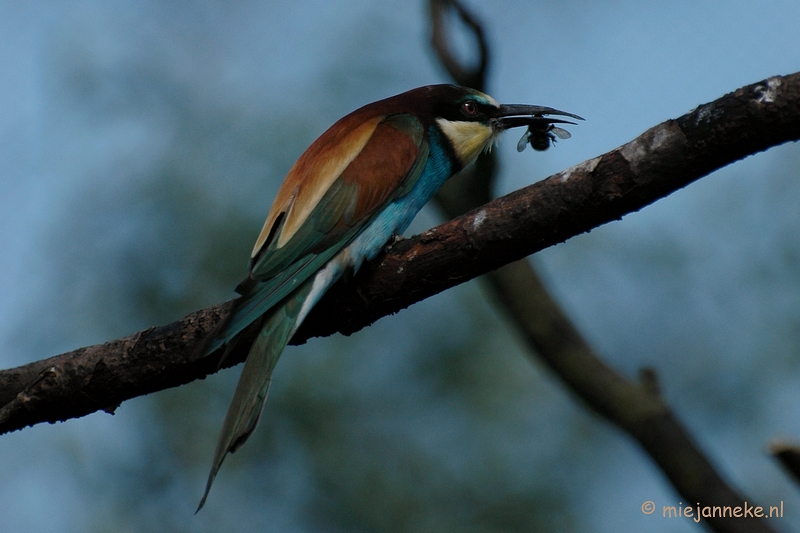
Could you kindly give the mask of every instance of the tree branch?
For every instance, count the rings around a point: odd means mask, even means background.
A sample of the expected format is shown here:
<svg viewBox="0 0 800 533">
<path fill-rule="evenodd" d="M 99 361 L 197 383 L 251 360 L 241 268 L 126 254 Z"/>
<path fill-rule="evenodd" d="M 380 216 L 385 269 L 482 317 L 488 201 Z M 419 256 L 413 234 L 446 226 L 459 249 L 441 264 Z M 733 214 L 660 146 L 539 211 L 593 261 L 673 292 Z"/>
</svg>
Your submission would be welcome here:
<svg viewBox="0 0 800 533">
<path fill-rule="evenodd" d="M 347 284 L 339 284 L 326 295 L 294 338 L 293 343 L 339 331 L 347 335 L 427 297 L 639 209 L 722 166 L 772 146 L 800 139 L 800 73 L 755 83 L 651 129 L 628 144 L 496 200 L 472 212 L 408 240 L 400 240 L 366 266 Z M 194 349 L 225 313 L 228 303 L 197 311 L 172 324 L 145 330 L 133 335 L 0 372 L 0 434 L 38 423 L 61 421 L 100 410 L 113 411 L 123 400 L 194 381 L 216 371 L 216 357 L 198 357 Z M 225 366 L 243 361 L 244 352 L 232 353 Z"/>
<path fill-rule="evenodd" d="M 775 77 L 740 89 L 674 120 L 670 120 L 652 128 L 625 145 L 500 198 L 411 239 L 401 240 L 358 273 L 350 286 L 339 284 L 317 306 L 298 333 L 297 341 L 338 332 L 350 334 L 385 316 L 451 287 L 469 280 L 642 208 L 715 170 L 749 155 L 800 137 L 800 73 L 785 77 Z"/>
<path fill-rule="evenodd" d="M 797 444 L 780 439 L 774 439 L 769 448 L 770 453 L 783 467 L 792 477 L 794 483 L 800 485 L 800 448 Z"/>
<path fill-rule="evenodd" d="M 738 493 L 724 481 L 661 397 L 655 371 L 644 370 L 641 383 L 633 382 L 606 365 L 586 341 L 550 294 L 530 262 L 520 259 L 487 274 L 488 286 L 512 324 L 521 332 L 532 358 L 541 360 L 590 408 L 637 440 L 670 481 L 682 498 L 688 501 L 734 508 L 749 499 Z M 449 218 L 454 218 L 473 208 L 489 202 L 496 168 L 496 160 L 493 154 L 483 154 L 471 171 L 451 179 L 437 194 L 436 200 Z M 440 61 L 457 84 L 464 86 L 479 80 L 482 85 L 469 85 L 484 92 L 484 73 L 458 64 L 444 34 L 444 14 L 449 5 L 464 18 L 465 9 L 458 0 L 430 0 L 432 24 L 432 44 Z M 726 520 L 712 517 L 708 519 L 709 527 L 719 533 L 769 532 L 773 530 L 764 522 L 756 519 Z M 487 47 L 484 33 L 474 18 L 468 17 L 481 49 L 481 71 L 486 69 Z"/>
<path fill-rule="evenodd" d="M 450 0 L 431 0 L 429 4 L 432 24 L 431 33 L 431 45 L 437 53 L 438 58 L 449 74 L 458 84 L 480 90 L 484 89 L 486 74 L 489 62 L 489 50 L 484 31 L 480 23 L 458 2 Z M 478 41 L 479 53 L 478 64 L 474 67 L 470 67 L 459 62 L 449 44 L 453 39 L 448 39 L 445 18 L 446 12 L 450 9 L 455 10 L 461 20 L 475 35 Z"/>
</svg>

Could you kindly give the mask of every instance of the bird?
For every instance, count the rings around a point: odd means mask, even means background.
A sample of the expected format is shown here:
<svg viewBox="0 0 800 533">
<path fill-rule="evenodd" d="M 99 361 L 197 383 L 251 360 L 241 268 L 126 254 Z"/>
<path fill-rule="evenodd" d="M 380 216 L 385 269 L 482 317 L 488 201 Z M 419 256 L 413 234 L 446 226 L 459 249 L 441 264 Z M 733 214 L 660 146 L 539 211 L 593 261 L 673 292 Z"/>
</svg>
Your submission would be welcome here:
<svg viewBox="0 0 800 533">
<path fill-rule="evenodd" d="M 415 216 L 449 178 L 474 161 L 480 153 L 491 148 L 504 130 L 513 127 L 572 122 L 547 116 L 552 115 L 584 120 L 577 115 L 538 105 L 502 105 L 489 95 L 467 87 L 443 84 L 420 87 L 365 105 L 337 121 L 305 150 L 289 171 L 279 189 L 252 251 L 247 278 L 235 289 L 239 295 L 226 317 L 208 336 L 202 348 L 205 356 L 225 348 L 221 361 L 242 338 L 245 329 L 258 328 L 223 423 L 204 493 L 197 510 L 203 508 L 214 480 L 227 454 L 239 449 L 256 428 L 269 390 L 273 371 L 284 348 L 311 309 L 334 283 L 347 273 L 354 274 L 364 262 L 372 260 L 394 236 L 405 231 Z"/>
</svg>

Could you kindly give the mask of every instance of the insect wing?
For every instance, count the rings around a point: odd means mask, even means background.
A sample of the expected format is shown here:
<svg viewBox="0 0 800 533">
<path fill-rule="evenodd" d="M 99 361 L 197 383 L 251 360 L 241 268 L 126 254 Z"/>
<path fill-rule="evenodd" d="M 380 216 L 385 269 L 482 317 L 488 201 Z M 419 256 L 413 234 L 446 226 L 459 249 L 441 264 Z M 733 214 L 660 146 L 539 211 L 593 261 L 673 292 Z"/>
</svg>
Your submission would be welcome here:
<svg viewBox="0 0 800 533">
<path fill-rule="evenodd" d="M 571 134 L 568 131 L 558 127 L 553 126 L 548 130 L 551 132 L 556 135 L 559 139 L 563 139 L 562 140 L 571 138 Z"/>
<path fill-rule="evenodd" d="M 531 132 L 529 128 L 523 134 L 517 145 L 517 151 L 520 152 L 524 151 L 528 144 L 529 140 L 531 136 Z"/>
</svg>

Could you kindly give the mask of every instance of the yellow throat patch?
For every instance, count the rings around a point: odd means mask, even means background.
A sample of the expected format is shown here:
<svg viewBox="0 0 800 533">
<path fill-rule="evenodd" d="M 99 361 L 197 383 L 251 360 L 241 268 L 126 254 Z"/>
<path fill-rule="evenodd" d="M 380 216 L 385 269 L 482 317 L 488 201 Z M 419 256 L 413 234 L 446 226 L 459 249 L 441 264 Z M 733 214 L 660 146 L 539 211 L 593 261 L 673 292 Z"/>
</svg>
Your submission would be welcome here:
<svg viewBox="0 0 800 533">
<path fill-rule="evenodd" d="M 494 141 L 497 134 L 491 126 L 479 122 L 461 121 L 449 121 L 441 118 L 437 118 L 437 123 L 445 135 L 449 138 L 458 157 L 463 167 L 472 162 L 482 151 L 489 148 Z"/>
</svg>

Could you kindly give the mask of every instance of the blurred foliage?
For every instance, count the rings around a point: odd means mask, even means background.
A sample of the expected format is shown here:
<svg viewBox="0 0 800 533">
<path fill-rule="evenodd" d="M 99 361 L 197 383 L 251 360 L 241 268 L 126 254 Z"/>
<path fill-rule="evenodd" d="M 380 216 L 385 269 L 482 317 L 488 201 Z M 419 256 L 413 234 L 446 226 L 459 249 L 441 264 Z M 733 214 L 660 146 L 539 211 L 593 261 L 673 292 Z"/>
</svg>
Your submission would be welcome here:
<svg viewBox="0 0 800 533">
<path fill-rule="evenodd" d="M 141 422 L 147 421 L 137 461 L 112 463 L 83 478 L 89 492 L 103 490 L 103 512 L 91 521 L 93 531 L 186 531 L 228 524 L 220 530 L 237 531 L 233 510 L 272 498 L 280 502 L 294 497 L 297 513 L 286 520 L 313 531 L 530 531 L 545 525 L 562 530 L 569 522 L 565 494 L 557 488 L 519 477 L 515 464 L 530 442 L 527 432 L 517 432 L 514 443 L 512 426 L 530 423 L 529 411 L 520 409 L 520 396 L 531 396 L 538 378 L 473 287 L 445 297 L 449 322 L 459 327 L 443 327 L 431 318 L 438 310 L 419 311 L 429 326 L 416 329 L 414 342 L 392 333 L 392 323 L 382 325 L 382 340 L 322 339 L 286 352 L 260 429 L 244 449 L 228 460 L 207 508 L 189 525 L 188 512 L 200 487 L 238 369 L 177 389 L 129 402 L 120 410 L 135 409 Z M 189 87 L 175 86 L 143 65 L 133 70 L 67 72 L 64 83 L 74 104 L 100 122 L 125 113 L 165 113 L 172 133 L 153 164 L 141 169 L 117 168 L 125 177 L 123 183 L 100 181 L 75 200 L 53 238 L 53 256 L 64 258 L 55 277 L 60 299 L 80 310 L 81 337 L 93 330 L 98 341 L 178 318 L 182 314 L 227 297 L 245 270 L 250 245 L 264 214 L 241 211 L 242 195 L 226 191 L 245 182 L 277 182 L 308 135 L 308 125 L 296 120 L 271 120 L 270 126 L 230 109 L 211 109 L 192 99 Z M 375 356 L 396 370 L 380 388 L 351 378 L 374 379 Z M 275 478 L 280 471 L 305 481 L 303 495 L 293 495 L 293 482 Z M 389 354 L 375 342 L 390 342 L 397 345 Z"/>
<path fill-rule="evenodd" d="M 264 531 L 484 532 L 637 530 L 642 495 L 659 502 L 675 497 L 640 451 L 583 410 L 525 353 L 475 283 L 441 294 L 349 338 L 316 339 L 284 353 L 260 428 L 243 449 L 226 461 L 204 511 L 194 517 L 219 428 L 240 369 L 226 370 L 203 381 L 124 403 L 113 418 L 103 414 L 2 437 L 0 529 L 103 532 Z M 162 324 L 228 297 L 245 272 L 250 248 L 281 178 L 302 149 L 338 116 L 367 101 L 432 80 L 435 68 L 425 62 L 424 10 L 315 4 L 320 13 L 276 4 L 203 2 L 125 7 L 121 14 L 95 10 L 56 14 L 42 32 L 44 124 L 43 182 L 35 206 L 48 214 L 46 237 L 36 241 L 36 279 L 24 292 L 29 304 L 10 343 L 33 359 Z M 800 242 L 797 238 L 800 159 L 796 145 L 742 162 L 634 215 L 538 255 L 536 260 L 567 310 L 607 360 L 630 375 L 646 364 L 659 370 L 667 397 L 726 474 L 764 501 L 790 499 L 776 469 L 755 455 L 778 428 L 798 435 L 796 381 L 800 355 Z M 570 43 L 559 27 L 536 31 L 522 1 L 497 14 L 490 34 L 501 44 L 507 32 L 520 31 L 527 41 L 508 44 L 503 53 L 546 54 L 541 38 L 558 50 Z M 591 103 L 639 86 L 606 72 L 599 85 L 555 76 L 539 90 L 566 93 L 574 87 Z M 636 104 L 665 118 L 649 96 L 610 111 L 592 108 L 607 143 L 628 134 L 611 116 L 640 129 Z M 583 13 L 578 23 L 603 27 L 581 1 L 565 7 L 542 3 L 543 15 L 571 21 L 569 8 Z M 278 9 L 283 25 L 309 32 L 296 35 L 242 25 L 249 20 L 274 20 Z M 263 88 L 274 78 L 285 84 L 296 99 L 283 102 Z M 648 522 L 651 531 L 693 531 L 691 524 Z M 508 173 L 530 180 L 531 160 L 520 157 Z M 575 138 L 575 149 L 590 137 L 592 117 Z M 367 10 L 344 23 L 336 15 L 351 10 Z M 592 36 L 583 25 L 579 57 Z M 235 65 L 231 58 L 250 54 L 258 60 Z M 550 152 L 534 160 L 544 168 L 553 161 Z M 582 112 L 578 107 L 545 99 L 540 102 Z M 56 209 L 40 198 L 57 197 Z M 556 56 L 541 59 L 555 69 Z M 339 37 L 324 42 L 324 30 Z M 588 59 L 594 69 L 609 65 Z M 524 79 L 518 61 L 513 75 Z M 310 50 L 308 35 L 320 41 Z"/>
</svg>

